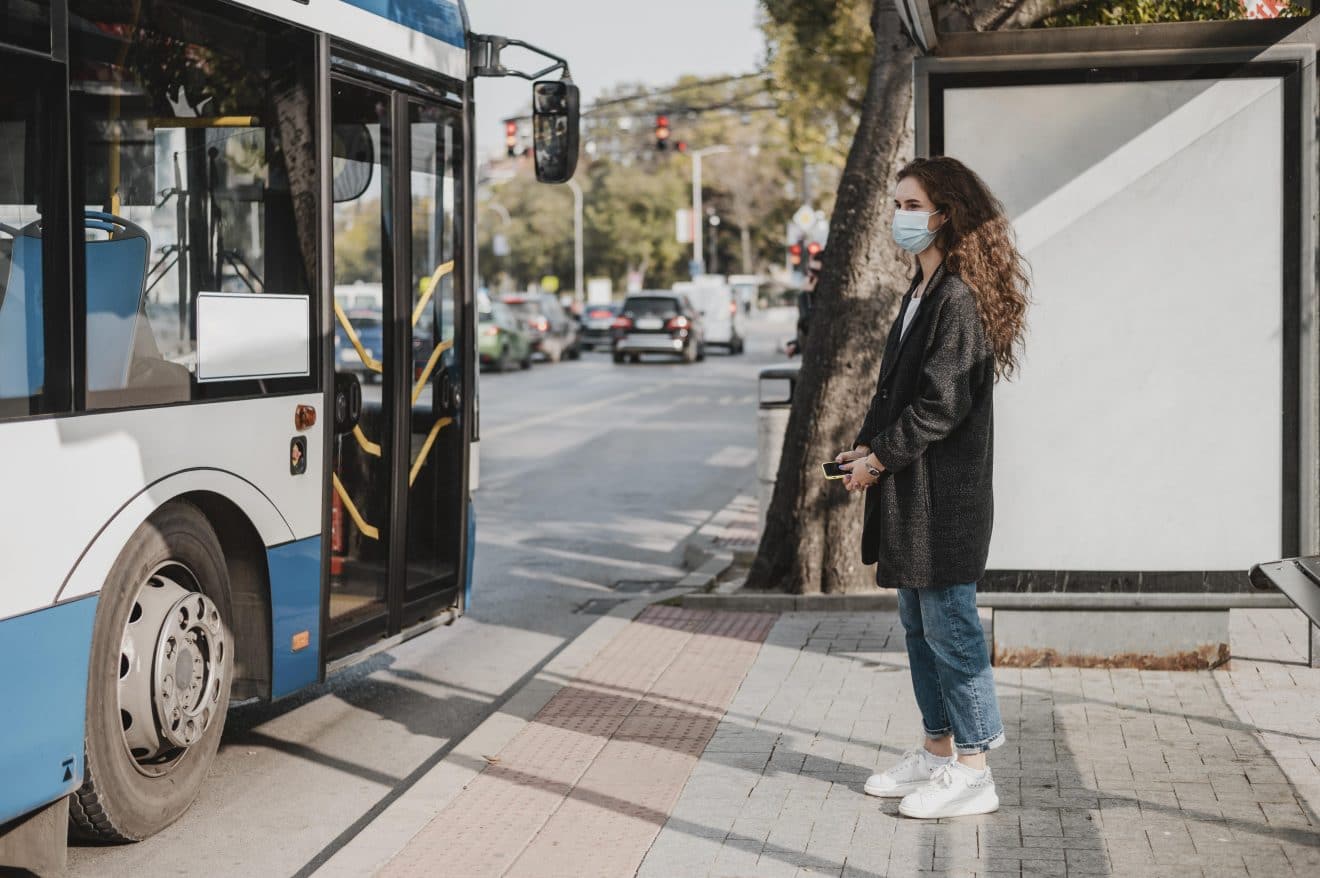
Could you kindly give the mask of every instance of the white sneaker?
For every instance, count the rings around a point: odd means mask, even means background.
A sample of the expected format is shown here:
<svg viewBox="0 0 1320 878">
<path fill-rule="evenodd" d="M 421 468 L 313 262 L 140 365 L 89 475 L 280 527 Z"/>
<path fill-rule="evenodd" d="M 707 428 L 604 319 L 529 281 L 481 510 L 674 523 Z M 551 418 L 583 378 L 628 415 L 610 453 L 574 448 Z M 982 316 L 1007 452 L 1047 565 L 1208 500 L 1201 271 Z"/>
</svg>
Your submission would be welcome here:
<svg viewBox="0 0 1320 878">
<path fill-rule="evenodd" d="M 899 806 L 899 813 L 908 817 L 929 819 L 975 815 L 995 812 L 1000 805 L 989 768 L 978 778 L 975 771 L 955 762 L 938 768 L 929 782 L 920 789 L 904 797 Z"/>
<path fill-rule="evenodd" d="M 901 761 L 883 772 L 871 776 L 865 784 L 864 791 L 867 795 L 890 798 L 900 798 L 925 786 L 940 766 L 947 763 L 929 752 L 923 746 L 905 753 Z"/>
</svg>

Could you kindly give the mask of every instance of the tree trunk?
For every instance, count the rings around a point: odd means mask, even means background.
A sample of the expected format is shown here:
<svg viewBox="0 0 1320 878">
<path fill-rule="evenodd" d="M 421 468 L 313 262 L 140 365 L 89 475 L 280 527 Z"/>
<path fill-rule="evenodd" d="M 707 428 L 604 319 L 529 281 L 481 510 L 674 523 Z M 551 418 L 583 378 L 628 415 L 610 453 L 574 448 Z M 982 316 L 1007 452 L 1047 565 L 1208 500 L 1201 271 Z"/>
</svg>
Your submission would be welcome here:
<svg viewBox="0 0 1320 878">
<path fill-rule="evenodd" d="M 875 50 L 857 130 L 840 183 L 776 483 L 759 549 L 748 578 L 747 587 L 804 594 L 857 592 L 875 589 L 871 572 L 860 563 L 861 497 L 848 494 L 838 482 L 823 479 L 819 464 L 850 448 L 874 391 L 885 340 L 911 273 L 911 262 L 890 240 L 890 194 L 897 169 L 911 154 L 911 69 L 915 51 L 890 0 L 874 0 L 870 17 Z M 943 29 L 995 29 L 1033 26 L 1046 17 L 1077 5 L 1080 0 L 973 0 L 969 3 L 938 3 L 934 11 Z"/>
<path fill-rule="evenodd" d="M 745 224 L 740 229 L 742 273 L 748 275 L 753 274 L 753 263 L 750 230 Z"/>
<path fill-rule="evenodd" d="M 876 0 L 870 17 L 875 49 L 858 127 L 840 183 L 823 264 L 773 498 L 757 556 L 748 579 L 748 587 L 805 594 L 854 592 L 875 589 L 869 570 L 860 561 L 861 505 L 859 497 L 821 476 L 819 464 L 849 448 L 872 396 L 887 331 L 905 288 L 910 267 L 890 238 L 889 192 L 895 171 L 911 148 L 907 121 L 911 99 L 911 68 L 915 51 L 891 2 Z"/>
</svg>

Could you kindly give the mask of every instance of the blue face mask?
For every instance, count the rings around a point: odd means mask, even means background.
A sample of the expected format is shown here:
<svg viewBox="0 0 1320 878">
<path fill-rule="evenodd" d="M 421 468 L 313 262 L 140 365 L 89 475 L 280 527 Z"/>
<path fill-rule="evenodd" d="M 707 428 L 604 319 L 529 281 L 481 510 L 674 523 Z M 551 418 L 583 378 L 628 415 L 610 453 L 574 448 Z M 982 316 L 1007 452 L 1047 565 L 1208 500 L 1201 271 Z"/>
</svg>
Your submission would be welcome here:
<svg viewBox="0 0 1320 878">
<path fill-rule="evenodd" d="M 895 213 L 892 228 L 893 240 L 905 251 L 915 254 L 921 253 L 932 244 L 939 231 L 928 231 L 930 218 L 941 211 L 923 212 L 898 209 Z"/>
</svg>

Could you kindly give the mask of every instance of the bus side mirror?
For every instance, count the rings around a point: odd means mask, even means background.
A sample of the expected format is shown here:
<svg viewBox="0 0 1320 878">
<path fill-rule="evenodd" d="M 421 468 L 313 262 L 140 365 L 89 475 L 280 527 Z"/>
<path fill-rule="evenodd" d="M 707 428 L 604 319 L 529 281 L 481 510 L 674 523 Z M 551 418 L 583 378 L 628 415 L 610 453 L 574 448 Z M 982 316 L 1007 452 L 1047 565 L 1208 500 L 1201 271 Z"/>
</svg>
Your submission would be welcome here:
<svg viewBox="0 0 1320 878">
<path fill-rule="evenodd" d="M 335 377 L 334 404 L 334 427 L 336 434 L 344 434 L 350 432 L 359 424 L 362 406 L 362 394 L 360 382 L 354 373 L 336 372 Z"/>
<path fill-rule="evenodd" d="M 537 180 L 546 183 L 564 183 L 573 177 L 577 165 L 579 149 L 579 90 L 572 82 L 561 81 L 541 81 L 533 84 L 533 113 L 534 161 Z"/>
</svg>

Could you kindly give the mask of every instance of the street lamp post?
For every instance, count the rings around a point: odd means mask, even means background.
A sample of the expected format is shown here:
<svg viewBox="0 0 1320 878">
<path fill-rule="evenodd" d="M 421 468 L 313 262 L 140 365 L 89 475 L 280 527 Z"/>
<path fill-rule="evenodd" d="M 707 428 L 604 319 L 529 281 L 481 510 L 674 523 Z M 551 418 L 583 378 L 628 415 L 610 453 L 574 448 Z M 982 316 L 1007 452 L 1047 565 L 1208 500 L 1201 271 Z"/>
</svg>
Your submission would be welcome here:
<svg viewBox="0 0 1320 878">
<path fill-rule="evenodd" d="M 575 179 L 570 178 L 567 182 L 573 193 L 574 199 L 574 227 L 575 245 L 574 249 L 575 271 L 575 301 L 580 307 L 583 303 L 585 295 L 584 290 L 583 265 L 583 193 L 581 187 Z"/>
<path fill-rule="evenodd" d="M 702 209 L 702 156 L 723 153 L 733 151 L 731 146 L 720 144 L 692 151 L 692 195 L 693 239 L 693 264 L 696 270 L 694 276 L 704 274 L 705 266 L 703 254 L 704 246 L 704 225 Z"/>
</svg>

